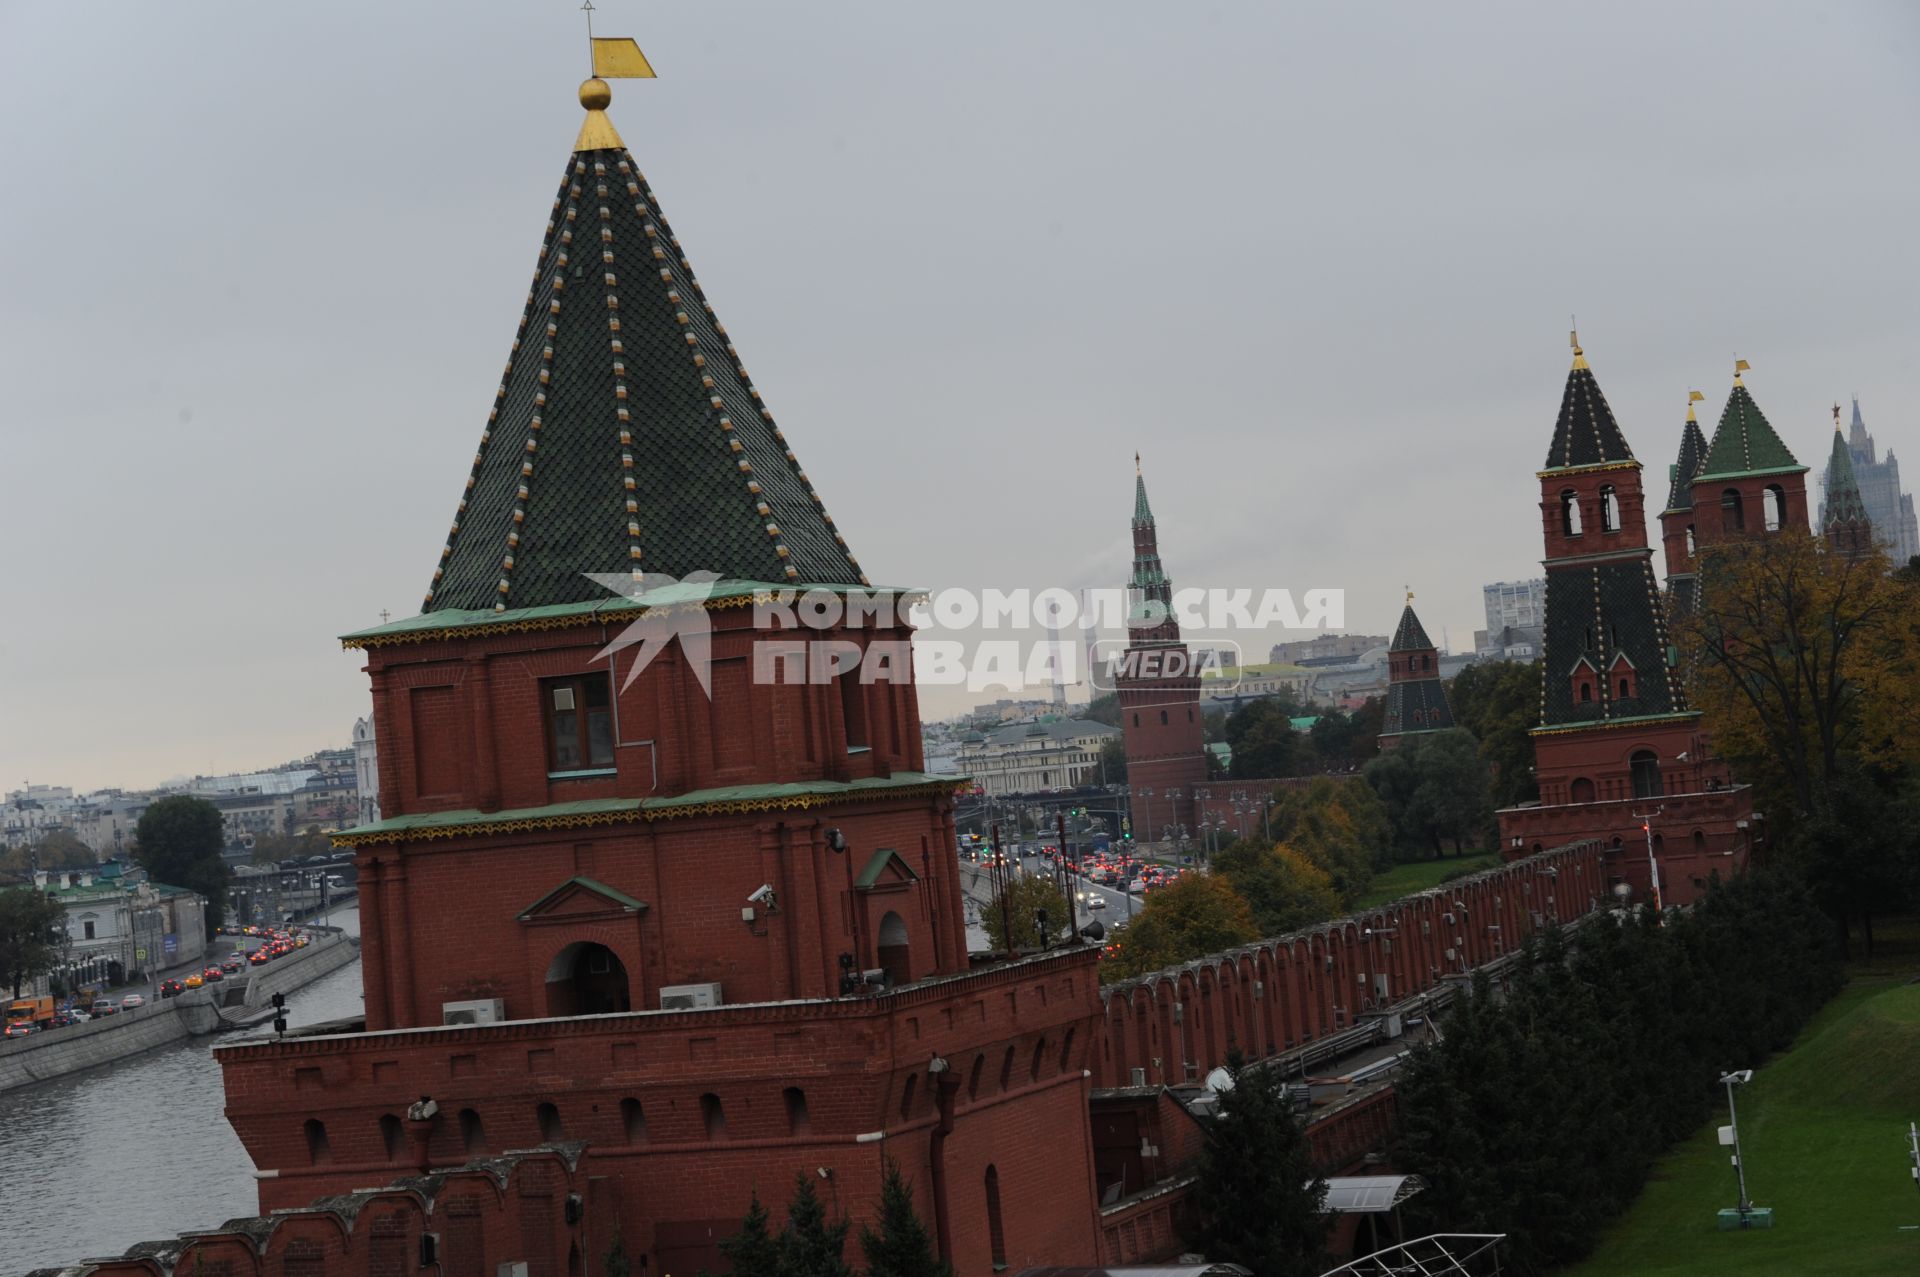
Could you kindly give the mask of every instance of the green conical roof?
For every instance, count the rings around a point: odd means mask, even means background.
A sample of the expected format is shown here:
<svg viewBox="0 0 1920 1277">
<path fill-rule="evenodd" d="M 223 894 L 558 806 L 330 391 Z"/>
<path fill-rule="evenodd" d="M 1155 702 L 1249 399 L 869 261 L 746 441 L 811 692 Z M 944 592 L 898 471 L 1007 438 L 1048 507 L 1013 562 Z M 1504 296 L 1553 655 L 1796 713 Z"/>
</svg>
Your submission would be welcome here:
<svg viewBox="0 0 1920 1277">
<path fill-rule="evenodd" d="M 1824 520 L 1826 526 L 1849 522 L 1870 523 L 1858 485 L 1848 441 L 1836 426 L 1826 477 Z"/>
<path fill-rule="evenodd" d="M 1421 650 L 1434 647 L 1409 601 L 1405 607 L 1389 646 L 1389 651 Z"/>
<path fill-rule="evenodd" d="M 1149 505 L 1143 474 L 1138 470 L 1138 461 L 1136 457 L 1136 500 L 1133 520 L 1136 524 L 1153 523 L 1153 515 Z"/>
<path fill-rule="evenodd" d="M 1719 479 L 1743 475 L 1804 471 L 1785 444 L 1774 431 L 1743 384 L 1736 378 L 1697 479 Z"/>
<path fill-rule="evenodd" d="M 569 157 L 515 340 L 424 610 L 530 608 L 611 598 L 585 574 L 716 574 L 726 580 L 854 585 L 865 579 L 735 353 L 638 167 L 598 110 L 591 113 L 578 151 Z"/>
<path fill-rule="evenodd" d="M 1576 355 L 1566 382 L 1553 440 L 1544 470 L 1633 461 L 1633 456 L 1583 355 L 1576 346 Z"/>
</svg>

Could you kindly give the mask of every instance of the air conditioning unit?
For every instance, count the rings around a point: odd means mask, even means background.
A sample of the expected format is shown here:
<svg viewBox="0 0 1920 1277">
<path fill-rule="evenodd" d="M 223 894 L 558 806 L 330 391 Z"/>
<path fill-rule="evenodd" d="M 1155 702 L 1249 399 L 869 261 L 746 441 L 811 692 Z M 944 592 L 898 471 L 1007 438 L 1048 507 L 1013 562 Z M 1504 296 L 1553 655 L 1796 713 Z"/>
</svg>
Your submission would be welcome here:
<svg viewBox="0 0 1920 1277">
<path fill-rule="evenodd" d="M 685 1010 L 715 1007 L 723 1004 L 721 983 L 706 983 L 661 987 L 660 994 L 662 1010 Z"/>
<path fill-rule="evenodd" d="M 503 999 L 483 999 L 443 1003 L 443 1025 L 468 1025 L 497 1023 L 507 1020 Z"/>
</svg>

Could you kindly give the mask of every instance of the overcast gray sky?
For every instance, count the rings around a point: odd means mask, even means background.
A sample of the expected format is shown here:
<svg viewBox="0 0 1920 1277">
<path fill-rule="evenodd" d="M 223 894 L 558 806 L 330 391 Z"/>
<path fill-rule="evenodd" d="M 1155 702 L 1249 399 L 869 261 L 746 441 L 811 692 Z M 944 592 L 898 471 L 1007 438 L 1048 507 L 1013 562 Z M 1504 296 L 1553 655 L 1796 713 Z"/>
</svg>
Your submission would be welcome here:
<svg viewBox="0 0 1920 1277">
<path fill-rule="evenodd" d="M 709 294 L 861 561 L 876 580 L 935 585 L 1118 583 L 1127 569 L 1133 450 L 1144 453 L 1166 563 L 1179 585 L 1344 587 L 1353 628 L 1389 628 L 1409 581 L 1429 631 L 1470 646 L 1484 582 L 1538 573 L 1537 483 L 1566 367 L 1568 313 L 1660 501 L 1691 386 L 1717 416 L 1736 351 L 1754 364 L 1747 384 L 1804 463 L 1821 465 L 1833 400 L 1858 391 L 1870 426 L 1920 474 L 1919 8 L 1910 4 L 1295 5 L 1067 0 L 663 5 L 601 0 L 599 32 L 638 37 L 662 78 L 616 84 L 612 116 L 664 204 Z M 364 675 L 334 636 L 418 608 L 493 392 L 579 114 L 584 39 L 573 3 L 47 4 L 0 3 L 0 361 L 4 361 L 9 619 L 0 629 L 0 784 L 147 785 L 178 774 L 264 765 L 344 740 L 367 703 Z M 927 692 L 929 717 L 976 698 Z"/>
</svg>

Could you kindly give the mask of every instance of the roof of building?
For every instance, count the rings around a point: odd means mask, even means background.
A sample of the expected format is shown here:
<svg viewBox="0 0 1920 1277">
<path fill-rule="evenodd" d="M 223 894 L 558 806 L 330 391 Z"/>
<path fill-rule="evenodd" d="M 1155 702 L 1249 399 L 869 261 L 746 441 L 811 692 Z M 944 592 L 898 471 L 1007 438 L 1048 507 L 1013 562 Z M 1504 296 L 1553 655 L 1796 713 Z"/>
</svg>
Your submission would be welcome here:
<svg viewBox="0 0 1920 1277">
<path fill-rule="evenodd" d="M 724 579 L 851 584 L 865 579 L 719 323 L 642 173 L 600 111 L 592 108 L 577 151 L 568 159 L 516 337 L 423 610 L 503 610 L 586 602 L 611 596 L 588 572 L 631 582 L 641 572 L 678 578 L 709 571 Z"/>
<path fill-rule="evenodd" d="M 1391 683 L 1386 691 L 1380 736 L 1394 736 L 1447 730 L 1456 726 L 1440 675 L 1437 669 L 1431 677 Z"/>
<path fill-rule="evenodd" d="M 1388 649 L 1394 651 L 1422 650 L 1435 648 L 1411 605 L 1410 595 Z"/>
<path fill-rule="evenodd" d="M 1136 453 L 1136 498 L 1133 519 L 1135 523 L 1152 523 L 1154 519 L 1149 503 L 1138 455 Z"/>
<path fill-rule="evenodd" d="M 1633 456 L 1581 351 L 1576 344 L 1576 355 L 1566 382 L 1553 440 L 1544 469 L 1554 469 L 1633 461 Z"/>
<path fill-rule="evenodd" d="M 1737 375 L 1696 479 L 1704 480 L 1746 475 L 1805 471 L 1773 429 Z"/>
<path fill-rule="evenodd" d="M 1002 747 L 1017 747 L 1030 741 L 1043 740 L 1056 743 L 1089 737 L 1107 737 L 1119 734 L 1119 729 L 1091 719 L 1048 719 L 1027 723 L 1014 723 L 981 735 L 969 735 L 964 743 L 971 745 L 990 745 Z"/>
<path fill-rule="evenodd" d="M 1694 416 L 1693 410 L 1689 408 L 1677 459 L 1670 472 L 1670 489 L 1667 509 L 1675 511 L 1691 510 L 1693 506 L 1692 483 L 1707 452 L 1707 441 Z"/>
<path fill-rule="evenodd" d="M 1836 417 L 1836 427 L 1826 475 L 1824 518 L 1827 526 L 1850 522 L 1870 524 L 1857 481 L 1848 440 L 1841 432 Z"/>
</svg>

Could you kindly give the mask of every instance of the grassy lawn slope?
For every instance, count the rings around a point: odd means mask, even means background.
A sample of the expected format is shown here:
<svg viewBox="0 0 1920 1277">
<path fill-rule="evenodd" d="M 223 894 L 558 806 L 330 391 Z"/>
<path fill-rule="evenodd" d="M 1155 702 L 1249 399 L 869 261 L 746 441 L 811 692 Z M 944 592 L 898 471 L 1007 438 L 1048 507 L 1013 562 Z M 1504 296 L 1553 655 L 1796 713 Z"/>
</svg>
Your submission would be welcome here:
<svg viewBox="0 0 1920 1277">
<path fill-rule="evenodd" d="M 1716 1135 L 1725 1111 L 1663 1161 L 1641 1197 L 1591 1259 L 1566 1272 L 1582 1277 L 1739 1274 L 1743 1277 L 1920 1273 L 1920 1231 L 1897 1232 L 1900 1225 L 1920 1225 L 1920 1196 L 1909 1173 L 1906 1126 L 1920 1117 L 1920 985 L 1856 970 L 1854 982 L 1818 1015 L 1792 1049 L 1757 1071 L 1753 1083 L 1738 1089 L 1741 1134 L 1752 1200 L 1775 1211 L 1772 1231 L 1716 1232 L 1715 1211 L 1738 1204 L 1735 1172 Z"/>
<path fill-rule="evenodd" d="M 1499 856 L 1489 853 L 1464 857 L 1452 856 L 1395 865 L 1392 869 L 1375 875 L 1358 904 L 1359 908 L 1369 908 L 1408 896 L 1438 885 L 1441 879 L 1450 875 L 1470 873 L 1499 864 Z"/>
</svg>

